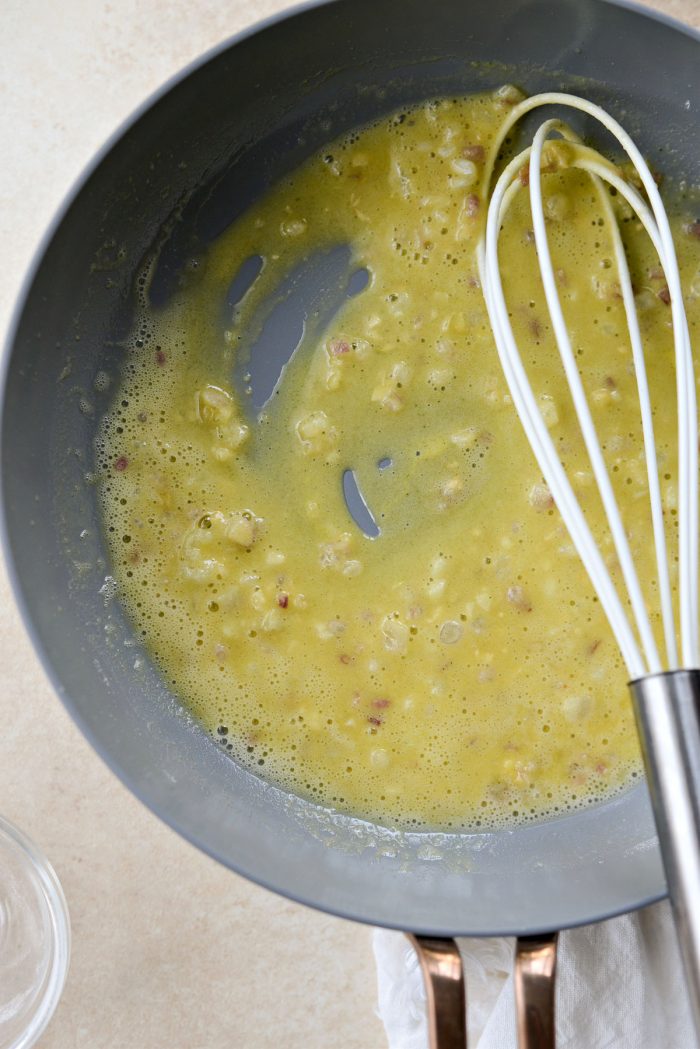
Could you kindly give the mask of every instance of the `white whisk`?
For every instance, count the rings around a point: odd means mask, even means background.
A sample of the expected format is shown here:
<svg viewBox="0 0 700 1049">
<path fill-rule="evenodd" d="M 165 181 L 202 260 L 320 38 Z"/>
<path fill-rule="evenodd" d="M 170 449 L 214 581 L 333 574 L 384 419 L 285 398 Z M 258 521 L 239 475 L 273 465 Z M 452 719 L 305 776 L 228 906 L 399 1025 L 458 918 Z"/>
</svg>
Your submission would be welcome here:
<svg viewBox="0 0 700 1049">
<path fill-rule="evenodd" d="M 501 363 L 516 408 L 543 475 L 604 609 L 626 664 L 696 1029 L 700 1035 L 700 679 L 698 641 L 698 428 L 693 360 L 676 255 L 669 223 L 656 183 L 640 152 L 624 129 L 603 109 L 575 95 L 549 92 L 527 99 L 515 107 L 501 129 L 490 155 L 493 164 L 511 128 L 529 111 L 551 104 L 579 110 L 598 121 L 614 136 L 637 171 L 649 204 L 600 153 L 585 146 L 561 120 L 548 119 L 538 128 L 531 145 L 510 161 L 499 177 L 490 197 L 485 235 L 479 247 L 479 266 L 483 291 Z M 556 134 L 574 145 L 565 162 L 590 174 L 608 216 L 631 345 L 640 405 L 666 660 L 660 654 L 571 344 L 556 286 L 542 202 L 542 157 L 546 141 Z M 508 207 L 528 181 L 536 250 L 548 311 L 586 449 L 597 484 L 633 614 L 630 621 L 549 434 L 527 376 L 510 323 L 499 266 L 498 240 Z M 657 251 L 669 290 L 674 339 L 678 413 L 678 523 L 679 599 L 681 655 L 679 660 L 649 388 L 636 305 L 622 239 L 605 184 L 613 187 L 635 212 Z M 527 164 L 530 181 L 519 176 Z"/>
</svg>

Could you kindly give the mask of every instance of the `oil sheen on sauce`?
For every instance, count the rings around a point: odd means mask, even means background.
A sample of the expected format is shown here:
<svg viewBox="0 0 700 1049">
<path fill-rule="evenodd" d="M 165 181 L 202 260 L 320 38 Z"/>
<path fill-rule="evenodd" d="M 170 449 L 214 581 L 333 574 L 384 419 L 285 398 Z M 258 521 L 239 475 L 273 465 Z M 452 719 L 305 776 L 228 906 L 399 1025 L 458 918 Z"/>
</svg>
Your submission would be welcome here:
<svg viewBox="0 0 700 1049">
<path fill-rule="evenodd" d="M 121 600 L 168 683 L 231 756 L 275 784 L 339 810 L 398 827 L 469 829 L 538 819 L 601 800 L 629 786 L 641 768 L 623 669 L 613 638 L 527 445 L 502 377 L 477 278 L 475 252 L 485 213 L 485 157 L 516 91 L 491 94 L 427 103 L 337 141 L 278 184 L 226 231 L 190 271 L 171 303 L 157 310 L 145 300 L 117 393 L 97 441 L 104 523 Z M 630 349 L 605 217 L 588 178 L 560 170 L 544 176 L 546 214 L 564 309 L 650 608 L 656 595 L 644 460 Z M 615 578 L 620 577 L 554 348 L 538 275 L 525 194 L 503 231 L 504 281 L 519 342 L 545 417 Z M 254 410 L 245 375 L 250 347 L 274 309 L 275 293 L 305 260 L 321 258 L 339 245 L 351 245 L 351 270 L 366 269 L 370 281 L 323 327 L 310 313 L 306 333 L 264 409 Z M 667 522 L 675 521 L 675 390 L 668 296 L 658 262 L 635 222 L 621 212 L 648 357 Z M 692 335 L 700 322 L 700 226 L 690 201 L 680 197 L 675 226 Z M 377 527 L 365 535 L 348 511 L 342 482 L 351 470 Z M 227 305 L 231 280 L 251 258 L 262 270 L 240 303 Z"/>
</svg>

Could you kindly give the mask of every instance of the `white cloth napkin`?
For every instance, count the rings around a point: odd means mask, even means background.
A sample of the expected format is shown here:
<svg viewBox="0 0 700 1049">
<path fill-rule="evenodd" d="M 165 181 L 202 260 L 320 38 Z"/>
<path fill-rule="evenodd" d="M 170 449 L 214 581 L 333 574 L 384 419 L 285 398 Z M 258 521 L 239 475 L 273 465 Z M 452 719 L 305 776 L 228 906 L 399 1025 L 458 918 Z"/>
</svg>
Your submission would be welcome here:
<svg viewBox="0 0 700 1049">
<path fill-rule="evenodd" d="M 557 972 L 556 1021 L 558 1049 L 700 1049 L 693 1033 L 669 905 L 664 903 L 596 925 L 565 931 L 559 937 Z M 459 939 L 465 971 L 469 1049 L 516 1049 L 515 1012 L 512 967 L 514 942 L 511 938 L 485 939 Z M 402 933 L 376 929 L 374 933 L 374 949 L 378 973 L 378 1013 L 385 1026 L 390 1049 L 428 1049 L 424 986 L 417 956 Z"/>
</svg>

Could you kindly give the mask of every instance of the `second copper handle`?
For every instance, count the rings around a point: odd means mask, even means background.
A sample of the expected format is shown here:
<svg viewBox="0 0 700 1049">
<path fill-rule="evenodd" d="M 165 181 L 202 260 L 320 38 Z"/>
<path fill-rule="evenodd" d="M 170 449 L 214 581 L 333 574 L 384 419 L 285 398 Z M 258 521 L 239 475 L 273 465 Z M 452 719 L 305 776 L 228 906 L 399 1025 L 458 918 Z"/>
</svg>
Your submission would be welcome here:
<svg viewBox="0 0 700 1049">
<path fill-rule="evenodd" d="M 518 1040 L 519 1049 L 555 1049 L 555 987 L 557 932 L 527 937 L 519 937 L 516 943 L 515 966 L 515 988 Z"/>
</svg>

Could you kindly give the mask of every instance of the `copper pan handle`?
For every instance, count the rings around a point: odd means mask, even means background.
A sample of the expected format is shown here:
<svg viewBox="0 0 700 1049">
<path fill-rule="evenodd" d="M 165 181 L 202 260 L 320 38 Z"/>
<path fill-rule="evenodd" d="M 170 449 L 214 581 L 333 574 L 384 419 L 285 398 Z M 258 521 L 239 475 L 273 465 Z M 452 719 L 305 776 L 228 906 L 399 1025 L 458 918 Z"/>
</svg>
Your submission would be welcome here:
<svg viewBox="0 0 700 1049">
<path fill-rule="evenodd" d="M 555 1049 L 555 985 L 557 932 L 533 936 L 519 937 L 516 942 L 515 955 L 515 989 L 518 1041 L 518 1049 Z"/>
<path fill-rule="evenodd" d="M 519 1049 L 555 1049 L 555 988 L 557 932 L 528 937 L 519 937 L 516 942 L 514 973 L 518 1043 Z M 430 1049 L 467 1049 L 466 1000 L 462 960 L 455 940 L 406 935 L 417 953 L 426 985 Z"/>
<path fill-rule="evenodd" d="M 454 939 L 433 938 L 406 934 L 417 954 L 421 967 L 426 987 L 427 999 L 430 1049 L 467 1049 L 466 1004 L 464 978 L 461 958 L 458 947 Z"/>
</svg>

